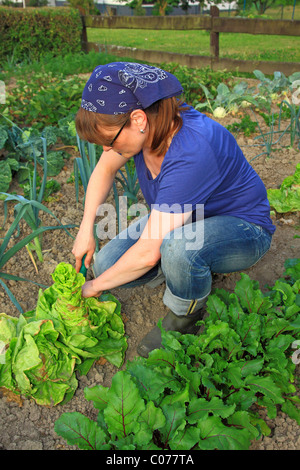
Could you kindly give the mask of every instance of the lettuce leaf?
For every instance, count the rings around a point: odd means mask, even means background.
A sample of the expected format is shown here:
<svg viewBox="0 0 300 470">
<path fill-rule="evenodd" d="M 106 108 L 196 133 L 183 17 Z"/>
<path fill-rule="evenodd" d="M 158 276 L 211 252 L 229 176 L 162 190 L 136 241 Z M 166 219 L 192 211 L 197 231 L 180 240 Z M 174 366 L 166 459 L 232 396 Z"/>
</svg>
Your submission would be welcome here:
<svg viewBox="0 0 300 470">
<path fill-rule="evenodd" d="M 294 174 L 285 178 L 282 183 L 279 189 L 273 189 L 271 188 L 267 190 L 268 200 L 269 198 L 270 205 L 277 213 L 295 212 L 300 210 L 300 164 L 297 164 L 296 169 Z"/>
<path fill-rule="evenodd" d="M 12 368 L 17 386 L 21 393 L 32 396 L 38 404 L 44 405 L 48 404 L 55 405 L 63 401 L 67 393 L 71 398 L 77 387 L 77 381 L 74 373 L 75 365 L 75 357 L 58 340 L 59 333 L 54 328 L 53 323 L 49 320 L 41 320 L 29 323 L 23 328 L 15 347 Z"/>
</svg>

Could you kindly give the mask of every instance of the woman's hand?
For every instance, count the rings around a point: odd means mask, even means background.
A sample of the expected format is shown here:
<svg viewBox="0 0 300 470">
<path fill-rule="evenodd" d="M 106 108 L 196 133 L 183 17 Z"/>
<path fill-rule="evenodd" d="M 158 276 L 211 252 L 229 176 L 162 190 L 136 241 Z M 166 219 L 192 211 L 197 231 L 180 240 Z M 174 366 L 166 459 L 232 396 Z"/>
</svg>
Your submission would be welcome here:
<svg viewBox="0 0 300 470">
<path fill-rule="evenodd" d="M 85 228 L 81 227 L 78 233 L 73 246 L 72 253 L 75 257 L 75 268 L 78 273 L 81 268 L 83 256 L 86 254 L 85 263 L 86 269 L 90 266 L 94 252 L 95 252 L 96 244 L 94 236 L 89 230 L 85 230 Z"/>
<path fill-rule="evenodd" d="M 100 296 L 102 292 L 97 291 L 93 286 L 93 281 L 87 281 L 82 287 L 82 296 L 85 297 L 98 297 Z"/>
</svg>

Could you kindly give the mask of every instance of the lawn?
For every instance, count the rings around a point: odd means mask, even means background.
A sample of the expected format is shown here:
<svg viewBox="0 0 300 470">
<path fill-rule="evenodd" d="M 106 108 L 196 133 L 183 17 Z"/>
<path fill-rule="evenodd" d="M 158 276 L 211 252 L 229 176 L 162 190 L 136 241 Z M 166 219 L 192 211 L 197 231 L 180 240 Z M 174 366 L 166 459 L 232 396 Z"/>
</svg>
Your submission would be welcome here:
<svg viewBox="0 0 300 470">
<path fill-rule="evenodd" d="M 96 29 L 88 28 L 87 32 L 89 41 L 109 45 L 118 45 L 128 47 L 134 47 L 143 49 L 164 51 L 200 55 L 210 55 L 210 35 L 208 31 L 199 31 L 191 30 L 187 31 L 159 30 L 148 30 L 138 29 L 134 30 L 126 29 Z M 245 34 L 227 33 L 225 34 L 220 34 L 220 57 L 229 57 L 234 59 L 249 60 L 300 62 L 300 37 L 269 35 L 257 35 Z M 281 8 L 267 10 L 267 18 L 281 19 Z M 283 19 L 291 19 L 292 15 L 292 7 L 285 7 L 283 11 Z M 294 20 L 300 20 L 300 5 L 295 9 Z M 227 16 L 228 12 L 221 15 Z"/>
<path fill-rule="evenodd" d="M 88 40 L 91 42 L 96 42 L 107 45 L 113 44 L 128 47 L 134 47 L 142 49 L 154 50 L 201 55 L 210 55 L 210 37 L 209 32 L 192 30 L 188 31 L 156 30 L 155 31 L 138 29 L 134 30 L 128 29 L 96 29 L 88 28 Z M 220 34 L 220 57 L 228 57 L 236 59 L 249 60 L 268 60 L 292 62 L 300 62 L 300 37 L 256 35 L 244 34 L 229 33 L 225 34 Z"/>
</svg>

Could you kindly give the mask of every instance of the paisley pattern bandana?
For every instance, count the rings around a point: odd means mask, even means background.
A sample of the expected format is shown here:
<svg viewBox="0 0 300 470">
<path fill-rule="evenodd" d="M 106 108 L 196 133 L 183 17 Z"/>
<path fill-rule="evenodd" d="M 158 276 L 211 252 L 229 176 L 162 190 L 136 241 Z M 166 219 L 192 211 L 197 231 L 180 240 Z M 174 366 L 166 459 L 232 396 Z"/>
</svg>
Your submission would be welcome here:
<svg viewBox="0 0 300 470">
<path fill-rule="evenodd" d="M 123 114 L 134 109 L 145 109 L 158 100 L 179 95 L 183 92 L 182 86 L 176 77 L 169 73 L 156 67 L 138 63 L 118 62 L 97 66 L 85 86 L 82 96 L 81 107 L 92 112 L 104 114 Z"/>
</svg>

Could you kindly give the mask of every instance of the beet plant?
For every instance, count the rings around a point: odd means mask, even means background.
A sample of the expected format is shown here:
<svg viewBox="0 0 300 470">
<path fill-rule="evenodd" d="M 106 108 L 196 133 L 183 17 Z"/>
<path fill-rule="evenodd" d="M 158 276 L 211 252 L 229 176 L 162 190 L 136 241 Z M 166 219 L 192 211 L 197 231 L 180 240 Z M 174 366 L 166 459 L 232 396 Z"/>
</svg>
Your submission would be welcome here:
<svg viewBox="0 0 300 470">
<path fill-rule="evenodd" d="M 202 322 L 202 331 L 197 335 L 193 335 L 162 331 L 162 348 L 152 351 L 147 359 L 139 357 L 126 364 L 126 369 L 115 373 L 110 388 L 100 385 L 85 389 L 86 400 L 92 400 L 99 413 L 96 422 L 77 412 L 62 414 L 55 424 L 56 433 L 66 439 L 69 444 L 76 445 L 81 449 L 110 450 L 244 450 L 249 448 L 253 440 L 270 433 L 269 427 L 259 413 L 263 406 L 269 418 L 274 418 L 279 408 L 300 424 L 299 400 L 294 383 L 295 362 L 292 353 L 295 342 L 299 345 L 300 275 L 300 260 L 291 260 L 286 266 L 285 277 L 276 281 L 275 285 L 265 294 L 260 290 L 258 283 L 242 273 L 233 293 L 220 289 L 211 294 L 207 303 L 208 317 Z"/>
</svg>

